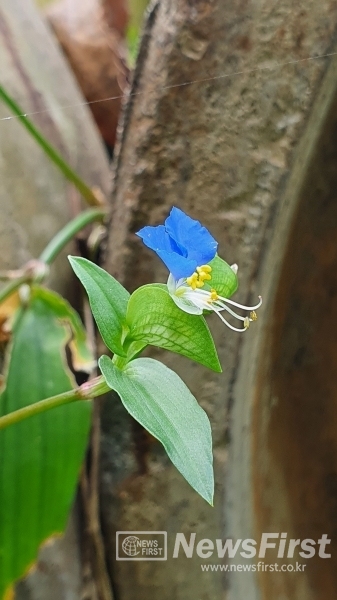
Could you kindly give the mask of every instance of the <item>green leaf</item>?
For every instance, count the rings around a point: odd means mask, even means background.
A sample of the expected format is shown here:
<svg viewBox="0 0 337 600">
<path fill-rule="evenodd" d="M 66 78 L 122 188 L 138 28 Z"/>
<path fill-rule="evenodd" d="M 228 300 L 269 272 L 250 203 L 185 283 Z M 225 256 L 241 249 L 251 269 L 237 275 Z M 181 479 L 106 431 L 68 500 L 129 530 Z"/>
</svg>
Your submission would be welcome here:
<svg viewBox="0 0 337 600">
<path fill-rule="evenodd" d="M 175 466 L 195 490 L 209 503 L 213 503 L 214 483 L 212 461 L 212 444 L 210 423 L 206 414 L 179 376 L 161 363 L 151 358 L 140 358 L 130 362 L 123 370 L 118 369 L 107 356 L 102 356 L 99 361 L 99 365 L 109 387 L 118 393 L 127 411 L 145 428 L 162 443 L 168 455 Z"/>
<path fill-rule="evenodd" d="M 36 559 L 39 547 L 51 536 L 63 532 L 74 496 L 79 473 L 87 442 L 90 423 L 91 406 L 89 402 L 78 402 L 40 414 L 0 431 L 0 598 L 10 597 L 11 585 L 29 569 Z M 4 415 L 53 395 L 67 391 L 76 386 L 73 376 L 67 365 L 66 354 L 71 342 L 76 349 L 77 355 L 87 362 L 92 359 L 85 344 L 84 332 L 77 316 L 68 304 L 54 293 L 40 288 L 33 288 L 28 306 L 20 309 L 14 324 L 12 341 L 9 345 L 6 358 L 5 388 L 0 397 L 0 414 Z"/>
<path fill-rule="evenodd" d="M 130 295 L 124 287 L 113 277 L 105 271 L 87 259 L 69 256 L 70 263 L 75 273 L 80 280 L 87 292 L 92 312 L 105 345 L 113 352 L 121 356 L 125 356 L 122 343 L 124 333 L 123 326 L 126 315 L 127 306 Z"/>
<path fill-rule="evenodd" d="M 230 298 L 234 294 L 238 287 L 238 280 L 236 275 L 228 263 L 227 263 L 222 259 L 218 256 L 214 256 L 216 257 L 208 264 L 212 267 L 211 279 L 208 283 L 207 287 L 215 289 L 218 295 L 222 296 L 226 298 Z"/>
<path fill-rule="evenodd" d="M 139 288 L 131 295 L 128 305 L 126 320 L 129 330 L 125 343 L 132 340 L 137 341 L 143 341 L 144 345 L 149 344 L 169 350 L 185 356 L 217 372 L 221 372 L 221 368 L 214 342 L 206 322 L 202 316 L 189 314 L 178 308 L 172 300 L 167 290 L 157 285 L 146 285 Z"/>
</svg>

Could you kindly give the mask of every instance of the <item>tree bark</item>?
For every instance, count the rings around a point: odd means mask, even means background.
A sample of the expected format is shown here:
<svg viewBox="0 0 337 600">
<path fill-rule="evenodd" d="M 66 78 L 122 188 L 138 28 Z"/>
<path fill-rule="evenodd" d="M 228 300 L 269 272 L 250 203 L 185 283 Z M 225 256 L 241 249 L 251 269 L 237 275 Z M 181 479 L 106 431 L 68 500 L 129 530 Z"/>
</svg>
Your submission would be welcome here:
<svg viewBox="0 0 337 600">
<path fill-rule="evenodd" d="M 238 262 L 240 285 L 237 300 L 250 303 L 261 293 L 265 303 L 258 322 L 244 337 L 222 328 L 214 315 L 210 320 L 225 373 L 216 375 L 177 356 L 152 349 L 150 355 L 157 356 L 182 376 L 211 418 L 213 432 L 216 481 L 215 509 L 207 508 L 167 461 L 161 448 L 131 422 L 117 402 L 107 405 L 103 420 L 101 493 L 104 530 L 111 568 L 119 600 L 221 598 L 240 600 L 294 598 L 334 598 L 337 590 L 333 562 L 308 562 L 306 574 L 241 573 L 202 572 L 199 564 L 208 562 L 200 557 L 171 559 L 176 532 L 196 533 L 198 538 L 258 538 L 262 531 L 289 531 L 289 537 L 317 537 L 318 531 L 334 533 L 336 517 L 332 510 L 336 457 L 336 439 L 330 420 L 337 416 L 332 404 L 333 378 L 332 357 L 337 348 L 329 335 L 329 352 L 321 341 L 318 346 L 324 357 L 314 354 L 319 328 L 315 302 L 332 318 L 336 258 L 330 237 L 336 235 L 336 212 L 333 189 L 334 102 L 336 95 L 336 58 L 305 59 L 335 51 L 334 42 L 337 30 L 337 3 L 251 2 L 163 0 L 152 7 L 125 116 L 115 174 L 114 207 L 106 265 L 130 290 L 150 281 L 165 281 L 167 274 L 157 258 L 141 245 L 134 232 L 145 224 L 160 224 L 175 204 L 206 225 L 219 242 L 219 254 L 230 263 Z M 168 564 L 115 562 L 115 530 L 168 530 L 169 556 Z M 325 463 L 324 468 L 317 457 L 313 471 L 308 467 L 317 438 L 322 445 L 318 455 Z M 322 397 L 329 389 L 325 416 L 316 421 Z M 324 507 L 324 516 L 316 517 L 320 501 Z M 323 272 L 330 284 L 324 293 Z M 314 230 L 321 218 L 319 236 Z M 295 389 L 292 378 L 301 380 Z M 216 556 L 208 561 L 222 563 Z"/>
</svg>

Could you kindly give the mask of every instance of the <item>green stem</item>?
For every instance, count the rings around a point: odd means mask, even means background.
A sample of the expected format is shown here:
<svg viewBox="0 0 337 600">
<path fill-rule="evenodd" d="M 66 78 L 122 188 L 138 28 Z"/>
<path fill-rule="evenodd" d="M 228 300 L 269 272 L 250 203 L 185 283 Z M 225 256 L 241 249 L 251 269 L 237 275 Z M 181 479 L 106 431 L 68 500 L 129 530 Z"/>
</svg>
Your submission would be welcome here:
<svg viewBox="0 0 337 600">
<path fill-rule="evenodd" d="M 95 195 L 93 191 L 71 167 L 62 157 L 59 153 L 47 140 L 39 131 L 28 117 L 24 115 L 22 110 L 19 106 L 7 93 L 1 85 L 0 88 L 0 98 L 5 103 L 21 122 L 31 135 L 37 142 L 46 154 L 59 169 L 68 180 L 72 182 L 90 206 L 97 206 L 102 204 L 99 198 Z"/>
<path fill-rule="evenodd" d="M 117 367 L 122 370 L 128 363 L 129 362 L 128 358 L 119 356 L 115 354 L 112 359 L 112 361 L 116 367 Z"/>
<path fill-rule="evenodd" d="M 106 214 L 102 209 L 90 209 L 81 213 L 66 225 L 62 230 L 57 233 L 44 250 L 38 260 L 50 265 L 54 261 L 56 257 L 68 242 L 82 229 L 89 224 L 95 221 L 102 221 Z"/>
<path fill-rule="evenodd" d="M 101 375 L 92 380 L 83 384 L 79 387 L 75 389 L 46 399 L 22 408 L 1 417 L 0 418 L 0 430 L 26 419 L 59 406 L 82 400 L 90 400 L 107 393 L 110 389 Z"/>
<path fill-rule="evenodd" d="M 49 243 L 40 256 L 39 260 L 46 264 L 51 264 L 59 253 L 70 240 L 84 227 L 94 221 L 102 221 L 107 213 L 101 209 L 90 209 L 81 213 L 71 221 L 60 231 L 56 235 Z M 31 282 L 31 274 L 25 274 L 9 282 L 0 292 L 0 304 L 2 303 L 22 285 Z"/>
</svg>

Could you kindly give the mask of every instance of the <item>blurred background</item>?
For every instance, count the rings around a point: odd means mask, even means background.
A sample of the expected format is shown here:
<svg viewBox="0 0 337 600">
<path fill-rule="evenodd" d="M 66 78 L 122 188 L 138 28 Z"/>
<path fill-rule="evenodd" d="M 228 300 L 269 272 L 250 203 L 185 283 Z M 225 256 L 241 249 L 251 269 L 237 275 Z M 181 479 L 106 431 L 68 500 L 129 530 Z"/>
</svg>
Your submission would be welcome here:
<svg viewBox="0 0 337 600">
<path fill-rule="evenodd" d="M 187 0 L 133 0 L 0 0 L 0 84 L 78 174 L 107 199 L 111 216 L 106 232 L 97 229 L 96 260 L 131 291 L 144 283 L 167 280 L 164 267 L 137 240 L 134 232 L 143 225 L 161 223 L 174 204 L 208 227 L 219 243 L 219 254 L 229 263 L 239 264 L 237 301 L 250 304 L 261 293 L 264 301 L 257 324 L 243 337 L 221 327 L 213 316 L 210 321 L 224 373 L 216 374 L 179 356 L 155 349 L 150 352 L 179 373 L 210 417 L 213 434 L 216 488 L 214 509 L 201 500 L 170 463 L 160 445 L 129 417 L 116 398 L 102 401 L 94 410 L 91 440 L 65 535 L 44 538 L 37 561 L 28 565 L 19 583 L 6 591 L 5 600 L 214 600 L 335 600 L 337 593 L 337 317 L 337 3 L 333 0 L 267 1 Z M 6 105 L 0 101 L 0 270 L 17 269 L 41 252 L 53 235 L 83 208 L 83 199 L 51 162 Z M 300 559 L 305 572 L 204 572 L 200 564 L 223 563 L 222 559 L 171 558 L 177 532 L 202 538 L 260 539 L 262 532 L 287 532 L 289 538 L 318 540 L 325 532 L 331 540 L 331 558 Z M 168 562 L 116 562 L 114 534 L 118 531 L 168 531 Z M 51 270 L 49 285 L 80 307 L 80 291 L 62 253 Z M 85 231 L 71 248 L 86 255 L 91 230 Z M 0 329 L 2 356 L 8 341 L 5 330 Z M 0 326 L 7 320 L 9 310 L 0 308 Z M 296 558 L 283 561 L 296 565 Z"/>
</svg>

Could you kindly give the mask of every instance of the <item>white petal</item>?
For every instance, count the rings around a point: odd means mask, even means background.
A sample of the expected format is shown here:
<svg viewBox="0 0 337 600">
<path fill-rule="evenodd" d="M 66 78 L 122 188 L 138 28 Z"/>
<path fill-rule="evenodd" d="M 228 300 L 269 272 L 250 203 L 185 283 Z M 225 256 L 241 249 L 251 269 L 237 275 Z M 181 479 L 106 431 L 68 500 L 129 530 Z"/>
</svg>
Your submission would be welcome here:
<svg viewBox="0 0 337 600">
<path fill-rule="evenodd" d="M 177 283 L 175 279 L 171 273 L 170 273 L 168 278 L 167 285 L 168 290 L 171 295 L 173 295 L 176 289 Z"/>
<path fill-rule="evenodd" d="M 176 294 L 171 294 L 171 298 L 180 309 L 187 313 L 192 314 L 200 315 L 203 313 L 203 309 L 195 305 L 190 301 L 186 299 L 181 296 L 180 297 L 175 295 Z"/>
</svg>

